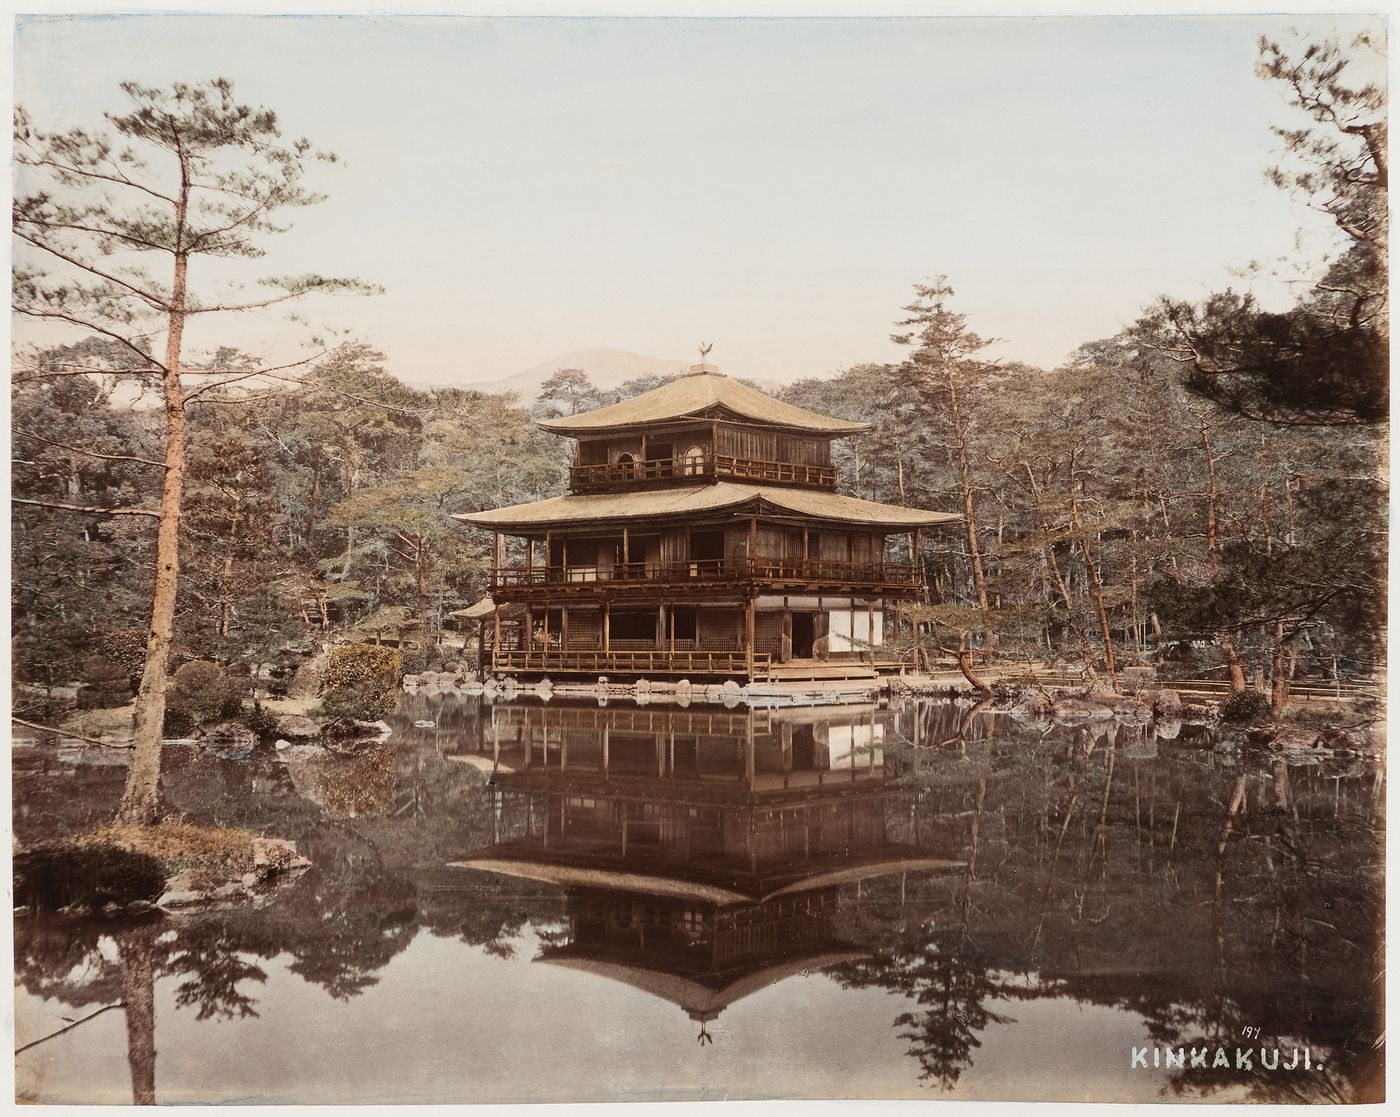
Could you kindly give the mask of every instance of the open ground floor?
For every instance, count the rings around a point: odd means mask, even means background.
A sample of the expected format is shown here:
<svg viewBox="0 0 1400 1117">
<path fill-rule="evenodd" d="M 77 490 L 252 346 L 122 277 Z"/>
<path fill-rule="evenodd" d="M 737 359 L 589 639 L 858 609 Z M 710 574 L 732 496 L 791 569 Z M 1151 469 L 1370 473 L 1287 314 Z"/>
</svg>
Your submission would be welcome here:
<svg viewBox="0 0 1400 1117">
<path fill-rule="evenodd" d="M 888 611 L 896 607 L 879 598 L 846 595 L 830 596 L 761 595 L 754 597 L 709 601 L 547 602 L 536 604 L 502 604 L 481 621 L 482 662 L 497 673 L 598 674 L 756 678 L 873 676 L 882 662 Z"/>
</svg>

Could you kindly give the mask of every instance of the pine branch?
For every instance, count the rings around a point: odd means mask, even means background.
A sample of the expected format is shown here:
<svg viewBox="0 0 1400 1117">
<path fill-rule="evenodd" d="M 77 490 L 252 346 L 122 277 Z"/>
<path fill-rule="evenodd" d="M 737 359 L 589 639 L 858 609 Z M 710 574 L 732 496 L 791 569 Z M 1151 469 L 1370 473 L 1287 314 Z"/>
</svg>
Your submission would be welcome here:
<svg viewBox="0 0 1400 1117">
<path fill-rule="evenodd" d="M 142 516 L 160 518 L 159 510 L 149 509 L 92 506 L 83 506 L 64 503 L 12 497 L 11 502 L 15 504 L 21 504 L 82 513 L 112 516 L 123 515 Z"/>
<path fill-rule="evenodd" d="M 90 456 L 99 459 L 117 461 L 127 461 L 150 465 L 160 468 L 165 468 L 165 462 L 137 456 L 106 454 L 49 440 L 35 434 L 24 432 L 15 432 L 23 437 L 27 437 L 44 444 Z"/>
</svg>

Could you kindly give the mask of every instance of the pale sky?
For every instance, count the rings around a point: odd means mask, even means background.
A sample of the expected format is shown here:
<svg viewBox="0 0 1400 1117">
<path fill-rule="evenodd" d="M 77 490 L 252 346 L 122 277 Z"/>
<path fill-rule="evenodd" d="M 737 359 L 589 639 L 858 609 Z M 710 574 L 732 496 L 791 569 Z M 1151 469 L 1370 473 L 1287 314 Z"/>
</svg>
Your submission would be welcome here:
<svg viewBox="0 0 1400 1117">
<path fill-rule="evenodd" d="M 16 31 L 16 98 L 42 128 L 98 124 L 103 110 L 124 111 L 119 80 L 155 85 L 226 75 L 240 100 L 275 108 L 286 128 L 340 154 L 345 165 L 316 172 L 329 201 L 295 215 L 296 230 L 270 242 L 264 271 L 351 274 L 386 287 L 385 295 L 332 305 L 325 313 L 386 352 L 392 372 L 411 382 L 466 383 L 494 380 L 570 350 L 605 345 L 668 358 L 690 359 L 699 340 L 715 342 L 713 360 L 732 375 L 784 381 L 899 353 L 887 338 L 915 282 L 946 272 L 973 329 L 1004 340 L 994 355 L 1052 366 L 1080 343 L 1116 333 L 1159 293 L 1191 298 L 1240 280 L 1231 270 L 1291 252 L 1299 227 L 1322 231 L 1327 223 L 1263 179 L 1279 148 L 1269 125 L 1295 123 L 1278 86 L 1254 76 L 1257 36 L 1351 34 L 1385 26 L 1377 15 L 876 20 L 660 20 L 158 15 L 23 18 Z M 222 340 L 256 347 L 254 323 L 239 321 Z M 1289 297 L 1280 283 L 1257 284 L 1272 304 Z"/>
</svg>

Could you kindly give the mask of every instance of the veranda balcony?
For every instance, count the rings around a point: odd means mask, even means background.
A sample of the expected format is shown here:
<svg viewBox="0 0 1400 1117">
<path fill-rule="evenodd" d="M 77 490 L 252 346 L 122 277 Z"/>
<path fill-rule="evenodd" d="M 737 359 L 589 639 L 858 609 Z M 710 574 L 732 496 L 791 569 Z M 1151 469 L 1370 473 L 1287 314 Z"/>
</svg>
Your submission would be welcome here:
<svg viewBox="0 0 1400 1117">
<path fill-rule="evenodd" d="M 917 567 L 906 564 L 754 556 L 669 562 L 631 562 L 608 565 L 577 565 L 502 569 L 493 574 L 492 595 L 502 601 L 582 600 L 652 595 L 660 591 L 673 596 L 710 596 L 726 590 L 760 589 L 845 592 L 855 590 L 887 596 L 915 596 L 920 585 Z"/>
<path fill-rule="evenodd" d="M 833 466 L 743 458 L 726 455 L 708 455 L 700 459 L 668 458 L 595 464 L 573 465 L 570 472 L 570 487 L 576 493 L 601 492 L 627 488 L 637 483 L 662 481 L 678 483 L 700 483 L 721 479 L 810 486 L 834 490 L 839 482 L 839 470 Z"/>
</svg>

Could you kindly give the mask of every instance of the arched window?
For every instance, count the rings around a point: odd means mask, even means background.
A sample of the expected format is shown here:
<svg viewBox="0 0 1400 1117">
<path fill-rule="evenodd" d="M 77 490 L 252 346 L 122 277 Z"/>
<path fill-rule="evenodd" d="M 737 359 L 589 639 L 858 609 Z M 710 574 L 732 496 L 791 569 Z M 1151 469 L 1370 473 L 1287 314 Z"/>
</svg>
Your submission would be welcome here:
<svg viewBox="0 0 1400 1117">
<path fill-rule="evenodd" d="M 682 474 L 691 476 L 703 474 L 705 470 L 705 451 L 703 447 L 696 445 L 686 450 L 682 459 Z"/>
<path fill-rule="evenodd" d="M 631 479 L 635 474 L 635 460 L 632 454 L 628 453 L 621 453 L 617 459 L 620 475 L 624 478 Z"/>
</svg>

